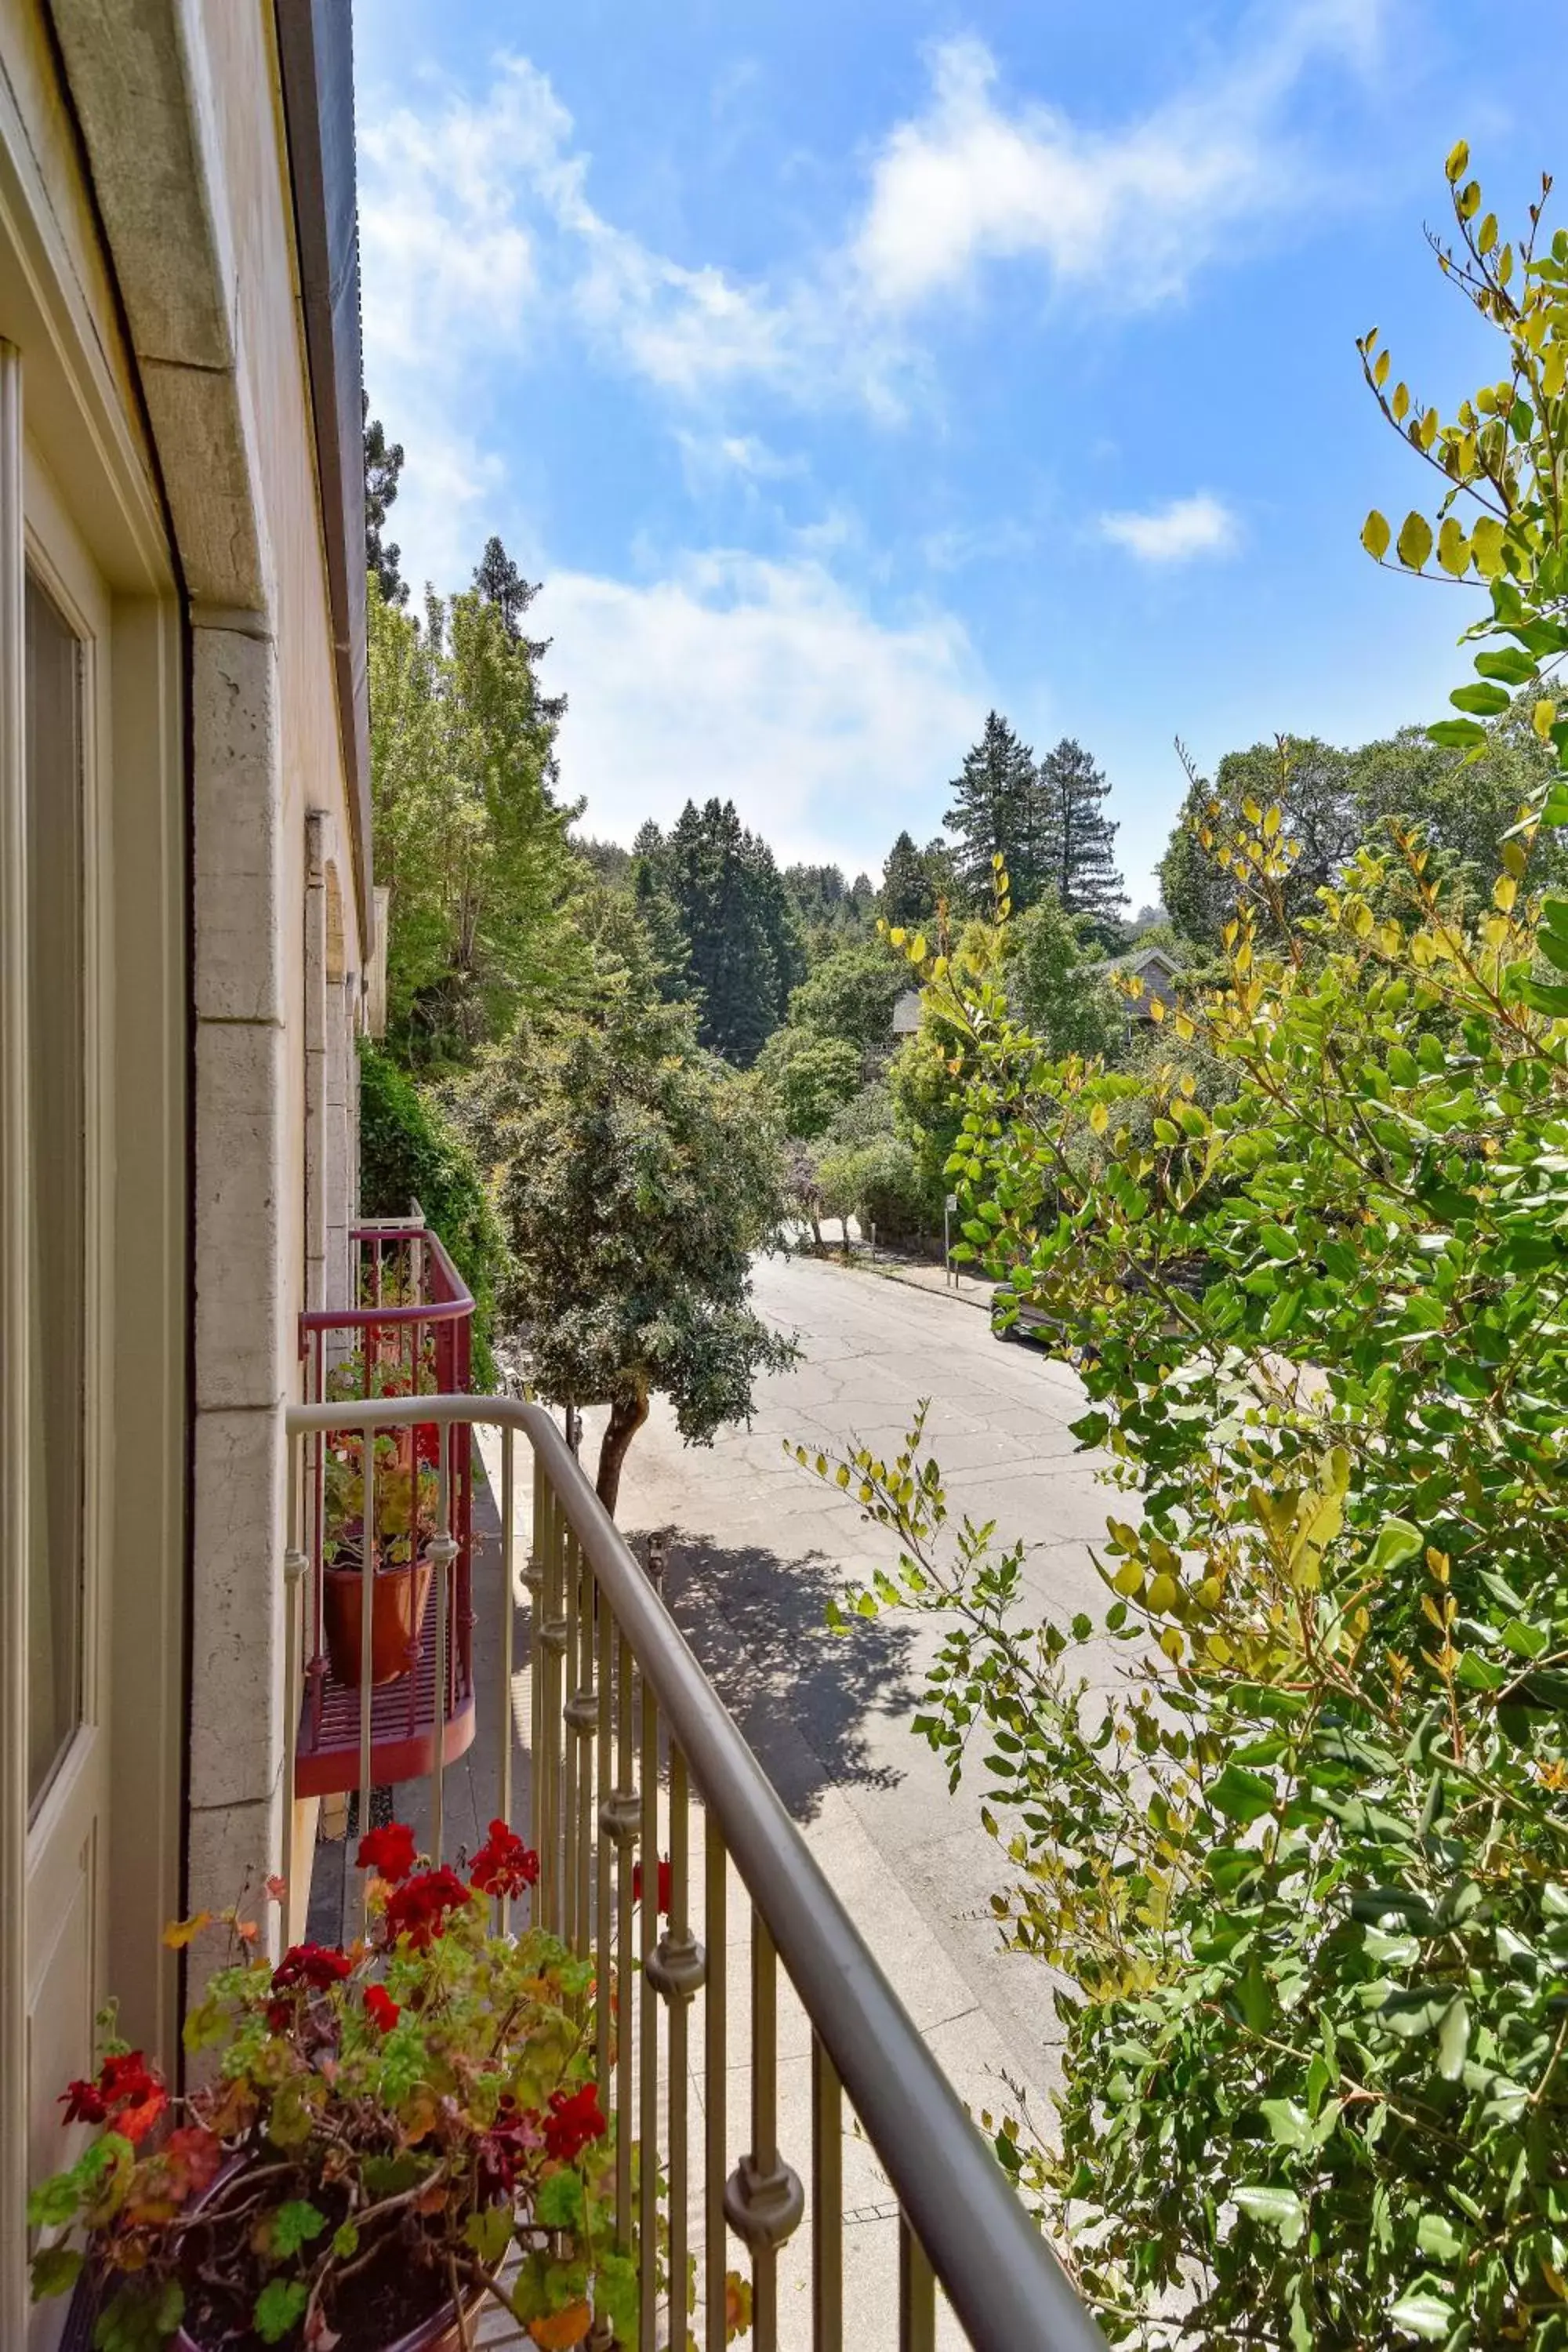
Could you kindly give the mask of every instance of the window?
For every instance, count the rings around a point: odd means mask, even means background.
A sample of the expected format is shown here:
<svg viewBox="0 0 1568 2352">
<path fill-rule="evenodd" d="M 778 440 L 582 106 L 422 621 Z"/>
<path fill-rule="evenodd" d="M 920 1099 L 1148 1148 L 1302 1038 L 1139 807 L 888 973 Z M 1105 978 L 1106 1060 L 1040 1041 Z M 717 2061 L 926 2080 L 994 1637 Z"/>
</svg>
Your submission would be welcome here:
<svg viewBox="0 0 1568 2352">
<path fill-rule="evenodd" d="M 32 1377 L 27 1759 L 29 1802 L 36 1807 L 81 1717 L 83 1651 L 85 1347 L 85 1033 L 82 709 L 84 667 L 81 643 L 30 571 L 26 591 L 25 760 L 26 893 L 27 925 Z"/>
</svg>

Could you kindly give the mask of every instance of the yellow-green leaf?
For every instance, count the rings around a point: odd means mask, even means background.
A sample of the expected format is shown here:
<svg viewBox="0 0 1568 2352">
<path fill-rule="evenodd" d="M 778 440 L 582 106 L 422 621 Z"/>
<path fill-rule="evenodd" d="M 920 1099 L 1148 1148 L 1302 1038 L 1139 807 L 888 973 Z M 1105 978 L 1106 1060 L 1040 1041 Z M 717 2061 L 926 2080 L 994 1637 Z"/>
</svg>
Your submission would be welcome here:
<svg viewBox="0 0 1568 2352">
<path fill-rule="evenodd" d="M 1539 738 L 1543 741 L 1548 740 L 1556 719 L 1556 704 L 1552 698 L 1542 698 L 1534 704 L 1531 714 L 1532 728 Z"/>
<path fill-rule="evenodd" d="M 1431 553 L 1433 541 L 1432 531 L 1425 517 L 1413 510 L 1408 514 L 1398 536 L 1396 551 L 1402 563 L 1415 572 L 1421 571 Z"/>
<path fill-rule="evenodd" d="M 1454 146 L 1447 156 L 1445 166 L 1446 175 L 1450 184 L 1457 183 L 1468 167 L 1469 157 L 1468 142 L 1460 139 Z"/>
<path fill-rule="evenodd" d="M 1502 567 L 1505 528 L 1500 520 L 1492 516 L 1481 516 L 1472 525 L 1469 541 L 1470 550 L 1477 572 L 1488 580 L 1498 575 Z"/>
<path fill-rule="evenodd" d="M 1369 513 L 1363 525 L 1361 536 L 1363 547 L 1374 560 L 1382 561 L 1387 551 L 1391 537 L 1390 527 L 1384 517 L 1375 509 Z"/>
<path fill-rule="evenodd" d="M 1455 578 L 1462 577 L 1469 564 L 1469 546 L 1463 530 L 1454 516 L 1446 517 L 1440 527 L 1437 541 L 1438 562 Z"/>
</svg>

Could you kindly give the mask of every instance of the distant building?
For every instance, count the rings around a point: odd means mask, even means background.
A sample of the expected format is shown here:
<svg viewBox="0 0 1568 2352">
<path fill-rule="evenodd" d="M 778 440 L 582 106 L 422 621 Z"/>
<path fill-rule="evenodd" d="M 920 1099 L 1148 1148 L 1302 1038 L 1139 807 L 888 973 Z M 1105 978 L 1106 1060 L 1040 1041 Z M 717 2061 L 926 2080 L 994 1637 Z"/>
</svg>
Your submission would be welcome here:
<svg viewBox="0 0 1568 2352">
<path fill-rule="evenodd" d="M 1108 978 L 1136 979 L 1142 984 L 1138 997 L 1124 999 L 1129 1023 L 1145 1023 L 1152 1017 L 1150 1007 L 1156 998 L 1166 1009 L 1175 1006 L 1177 983 L 1182 969 L 1174 955 L 1161 946 L 1151 946 L 1106 961 L 1096 968 Z"/>
<path fill-rule="evenodd" d="M 921 1013 L 921 992 L 912 989 L 903 992 L 896 1000 L 892 1009 L 891 1023 L 892 1034 L 896 1038 L 910 1037 L 919 1031 Z"/>
</svg>

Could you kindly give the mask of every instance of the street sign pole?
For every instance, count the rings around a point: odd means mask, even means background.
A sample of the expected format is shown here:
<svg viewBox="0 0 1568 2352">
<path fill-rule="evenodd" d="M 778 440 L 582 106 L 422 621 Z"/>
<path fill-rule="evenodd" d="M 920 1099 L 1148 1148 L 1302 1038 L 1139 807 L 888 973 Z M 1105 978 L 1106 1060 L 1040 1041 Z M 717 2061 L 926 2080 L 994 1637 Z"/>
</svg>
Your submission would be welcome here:
<svg viewBox="0 0 1568 2352">
<path fill-rule="evenodd" d="M 950 1233 L 950 1219 L 959 1206 L 956 1194 L 949 1192 L 944 1199 L 944 1284 L 950 1284 L 954 1287 L 958 1286 L 957 1272 L 952 1262 Z"/>
</svg>

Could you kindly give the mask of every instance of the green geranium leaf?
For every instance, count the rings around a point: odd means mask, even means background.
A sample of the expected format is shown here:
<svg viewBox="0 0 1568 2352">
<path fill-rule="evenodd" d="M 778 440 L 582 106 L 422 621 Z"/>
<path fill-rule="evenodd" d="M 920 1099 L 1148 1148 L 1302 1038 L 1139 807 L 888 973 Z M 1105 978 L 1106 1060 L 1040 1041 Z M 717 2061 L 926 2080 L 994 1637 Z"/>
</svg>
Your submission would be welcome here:
<svg viewBox="0 0 1568 2352">
<path fill-rule="evenodd" d="M 253 2324 L 257 2334 L 267 2344 L 279 2344 L 298 2325 L 303 2316 L 309 2303 L 309 2289 L 302 2281 L 274 2279 L 264 2287 L 254 2306 Z"/>
<path fill-rule="evenodd" d="M 563 2230 L 574 2229 L 580 2225 L 584 2215 L 584 2197 L 582 2180 L 574 2171 L 563 2168 L 549 2176 L 541 2185 L 535 2201 L 535 2217 L 542 2227 Z"/>
<path fill-rule="evenodd" d="M 65 2246 L 41 2248 L 32 2258 L 30 2268 L 31 2297 L 37 2301 L 68 2292 L 73 2288 L 82 2270 L 85 2257 L 79 2250 Z"/>
</svg>

